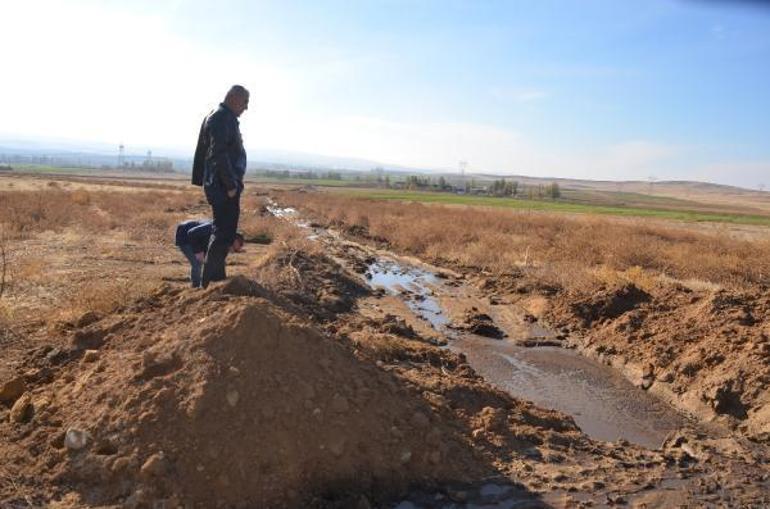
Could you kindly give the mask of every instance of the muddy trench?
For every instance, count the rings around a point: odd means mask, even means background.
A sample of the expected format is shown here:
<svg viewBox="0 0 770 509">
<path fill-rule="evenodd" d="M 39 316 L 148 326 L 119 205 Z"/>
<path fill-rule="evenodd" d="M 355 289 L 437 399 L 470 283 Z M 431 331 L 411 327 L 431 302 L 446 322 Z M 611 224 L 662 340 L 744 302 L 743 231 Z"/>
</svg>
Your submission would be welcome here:
<svg viewBox="0 0 770 509">
<path fill-rule="evenodd" d="M 501 305 L 506 311 L 500 312 L 488 304 L 479 314 L 489 318 L 489 327 L 498 329 L 503 337 L 497 339 L 455 326 L 458 314 L 449 311 L 469 302 L 484 305 L 467 285 L 456 280 L 448 280 L 445 275 L 393 254 L 380 251 L 368 257 L 366 270 L 357 270 L 369 287 L 400 299 L 418 319 L 423 321 L 447 341 L 445 347 L 464 355 L 474 370 L 492 384 L 516 398 L 529 400 L 542 407 L 555 409 L 572 416 L 580 428 L 590 437 L 604 441 L 626 440 L 650 449 L 659 448 L 669 434 L 687 423 L 689 419 L 668 404 L 632 383 L 616 370 L 565 346 L 552 346 L 562 344 L 554 332 L 526 320 L 524 311 Z M 311 238 L 330 245 L 354 244 L 343 240 L 337 232 L 313 226 L 300 220 L 295 209 L 272 206 L 270 212 L 308 230 Z M 349 260 L 342 258 L 341 262 L 349 264 Z"/>
</svg>

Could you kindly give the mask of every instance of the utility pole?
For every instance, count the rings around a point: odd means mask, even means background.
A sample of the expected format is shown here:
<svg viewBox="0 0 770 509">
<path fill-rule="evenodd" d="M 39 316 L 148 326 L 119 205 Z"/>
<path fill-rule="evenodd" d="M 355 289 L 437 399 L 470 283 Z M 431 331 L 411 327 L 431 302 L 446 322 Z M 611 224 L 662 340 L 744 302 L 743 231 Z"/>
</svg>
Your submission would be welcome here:
<svg viewBox="0 0 770 509">
<path fill-rule="evenodd" d="M 125 148 L 122 142 L 119 146 L 118 163 L 118 168 L 122 168 L 125 164 Z"/>
<path fill-rule="evenodd" d="M 458 164 L 459 171 L 461 179 L 464 181 L 465 175 L 466 170 L 468 165 L 468 161 L 460 160 Z"/>
</svg>

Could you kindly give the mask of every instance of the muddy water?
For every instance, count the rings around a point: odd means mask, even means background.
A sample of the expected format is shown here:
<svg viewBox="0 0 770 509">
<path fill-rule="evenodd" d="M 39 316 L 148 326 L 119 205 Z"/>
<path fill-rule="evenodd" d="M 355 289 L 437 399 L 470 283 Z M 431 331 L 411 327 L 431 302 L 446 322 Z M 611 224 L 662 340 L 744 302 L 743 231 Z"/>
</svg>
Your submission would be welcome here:
<svg viewBox="0 0 770 509">
<path fill-rule="evenodd" d="M 511 337 L 506 340 L 495 340 L 464 333 L 448 328 L 449 320 L 435 297 L 436 292 L 441 291 L 442 281 L 430 272 L 381 258 L 368 267 L 367 282 L 374 288 L 384 288 L 389 294 L 401 296 L 412 311 L 450 339 L 449 349 L 466 355 L 470 365 L 488 381 L 516 397 L 530 400 L 541 406 L 556 409 L 572 416 L 583 431 L 594 438 L 609 441 L 624 439 L 649 448 L 659 447 L 669 432 L 680 427 L 684 422 L 684 418 L 663 402 L 631 384 L 622 376 L 611 369 L 574 351 L 558 347 L 524 347 L 515 345 L 513 341 L 524 338 Z M 546 330 L 536 325 L 536 330 L 529 330 L 527 336 L 553 336 Z"/>
<path fill-rule="evenodd" d="M 530 324 L 526 330 L 507 330 L 509 337 L 505 340 L 489 339 L 451 329 L 448 317 L 436 295 L 450 296 L 459 290 L 449 288 L 432 272 L 382 256 L 369 265 L 365 277 L 371 288 L 381 288 L 392 295 L 399 296 L 416 316 L 428 322 L 436 330 L 450 340 L 449 349 L 465 354 L 471 366 L 488 381 L 515 397 L 530 400 L 541 406 L 558 410 L 572 416 L 582 431 L 596 439 L 611 441 L 623 439 L 651 448 L 659 447 L 669 432 L 684 425 L 685 419 L 669 406 L 629 382 L 615 371 L 574 351 L 558 347 L 525 347 L 514 344 L 516 340 L 530 338 L 553 338 L 553 334 L 537 324 Z M 296 209 L 273 206 L 268 208 L 275 215 L 312 230 L 311 237 L 320 241 L 336 241 L 339 236 L 327 230 L 312 227 L 298 219 Z"/>
<path fill-rule="evenodd" d="M 583 431 L 596 439 L 612 441 L 622 438 L 649 448 L 659 447 L 669 432 L 680 427 L 684 423 L 683 418 L 661 401 L 629 383 L 626 379 L 611 369 L 573 351 L 558 347 L 540 347 L 528 348 L 514 345 L 509 342 L 464 336 L 452 341 L 451 348 L 464 353 L 475 370 L 487 380 L 515 396 L 530 400 L 541 406 L 557 409 L 572 416 Z"/>
<path fill-rule="evenodd" d="M 440 280 L 431 273 L 411 267 L 405 267 L 391 260 L 380 259 L 371 264 L 367 271 L 367 281 L 372 288 L 383 288 L 391 294 L 403 296 L 406 304 L 417 316 L 427 321 L 437 330 L 444 331 L 449 322 L 448 318 L 435 298 L 431 289 L 439 284 Z"/>
</svg>

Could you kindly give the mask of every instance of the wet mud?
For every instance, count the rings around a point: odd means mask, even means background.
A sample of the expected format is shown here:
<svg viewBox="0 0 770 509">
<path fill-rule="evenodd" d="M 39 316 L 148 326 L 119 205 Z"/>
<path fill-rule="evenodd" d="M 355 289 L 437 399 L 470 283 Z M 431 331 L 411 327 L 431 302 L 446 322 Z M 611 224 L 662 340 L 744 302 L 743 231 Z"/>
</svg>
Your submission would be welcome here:
<svg viewBox="0 0 770 509">
<path fill-rule="evenodd" d="M 515 344 L 516 339 L 552 338 L 556 335 L 536 323 L 529 325 L 527 331 L 512 332 L 509 338 L 501 340 L 488 338 L 450 327 L 450 321 L 436 294 L 462 294 L 463 286 L 442 289 L 442 279 L 431 272 L 420 268 L 406 266 L 394 260 L 379 259 L 368 266 L 365 279 L 372 288 L 382 288 L 390 294 L 403 297 L 408 307 L 418 316 L 450 340 L 448 348 L 466 356 L 470 365 L 489 382 L 515 397 L 532 401 L 541 406 L 558 410 L 572 416 L 585 433 L 596 439 L 607 441 L 622 439 L 650 448 L 660 447 L 668 434 L 685 424 L 685 418 L 665 403 L 634 385 L 613 370 L 570 349 L 550 346 L 523 347 Z"/>
</svg>

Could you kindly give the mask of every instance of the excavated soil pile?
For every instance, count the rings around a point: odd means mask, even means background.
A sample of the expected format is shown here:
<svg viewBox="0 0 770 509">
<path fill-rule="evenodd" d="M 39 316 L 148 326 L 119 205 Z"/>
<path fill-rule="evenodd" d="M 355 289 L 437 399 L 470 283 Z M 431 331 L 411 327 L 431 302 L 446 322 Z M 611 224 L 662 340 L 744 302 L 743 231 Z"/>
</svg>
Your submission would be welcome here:
<svg viewBox="0 0 770 509">
<path fill-rule="evenodd" d="M 290 250 L 284 250 L 275 253 L 264 260 L 259 268 L 258 275 L 259 280 L 264 282 L 274 293 L 272 298 L 292 312 L 311 317 L 322 322 L 333 320 L 338 314 L 350 311 L 359 297 L 371 293 L 368 288 L 345 272 L 341 266 L 329 257 L 318 253 Z"/>
<path fill-rule="evenodd" d="M 683 406 L 697 413 L 710 413 L 756 439 L 766 441 L 770 438 L 770 299 L 766 292 L 696 291 L 680 285 L 659 286 L 647 293 L 631 285 L 582 296 L 562 294 L 553 299 L 553 306 L 547 315 L 548 321 L 560 327 L 566 327 L 584 337 L 582 345 L 608 357 L 622 357 L 624 362 L 641 367 L 642 386 L 646 388 L 659 384 L 659 389 L 672 391 Z"/>
<path fill-rule="evenodd" d="M 0 430 L 10 447 L 3 446 L 4 466 L 19 487 L 38 487 L 45 501 L 62 497 L 76 505 L 124 504 L 129 507 L 150 507 L 162 500 L 171 508 L 181 503 L 205 507 L 304 507 L 349 504 L 363 493 L 372 500 L 402 491 L 408 486 L 477 479 L 491 473 L 490 465 L 476 457 L 458 425 L 438 418 L 432 406 L 389 373 L 355 357 L 349 348 L 291 317 L 262 298 L 243 295 L 259 289 L 257 284 L 237 277 L 224 286 L 201 292 L 166 287 L 151 298 L 74 332 L 70 345 L 42 348 L 30 353 L 20 370 L 26 370 L 27 392 L 15 399 L 26 407 L 18 422 L 10 423 L 4 412 Z"/>
</svg>

